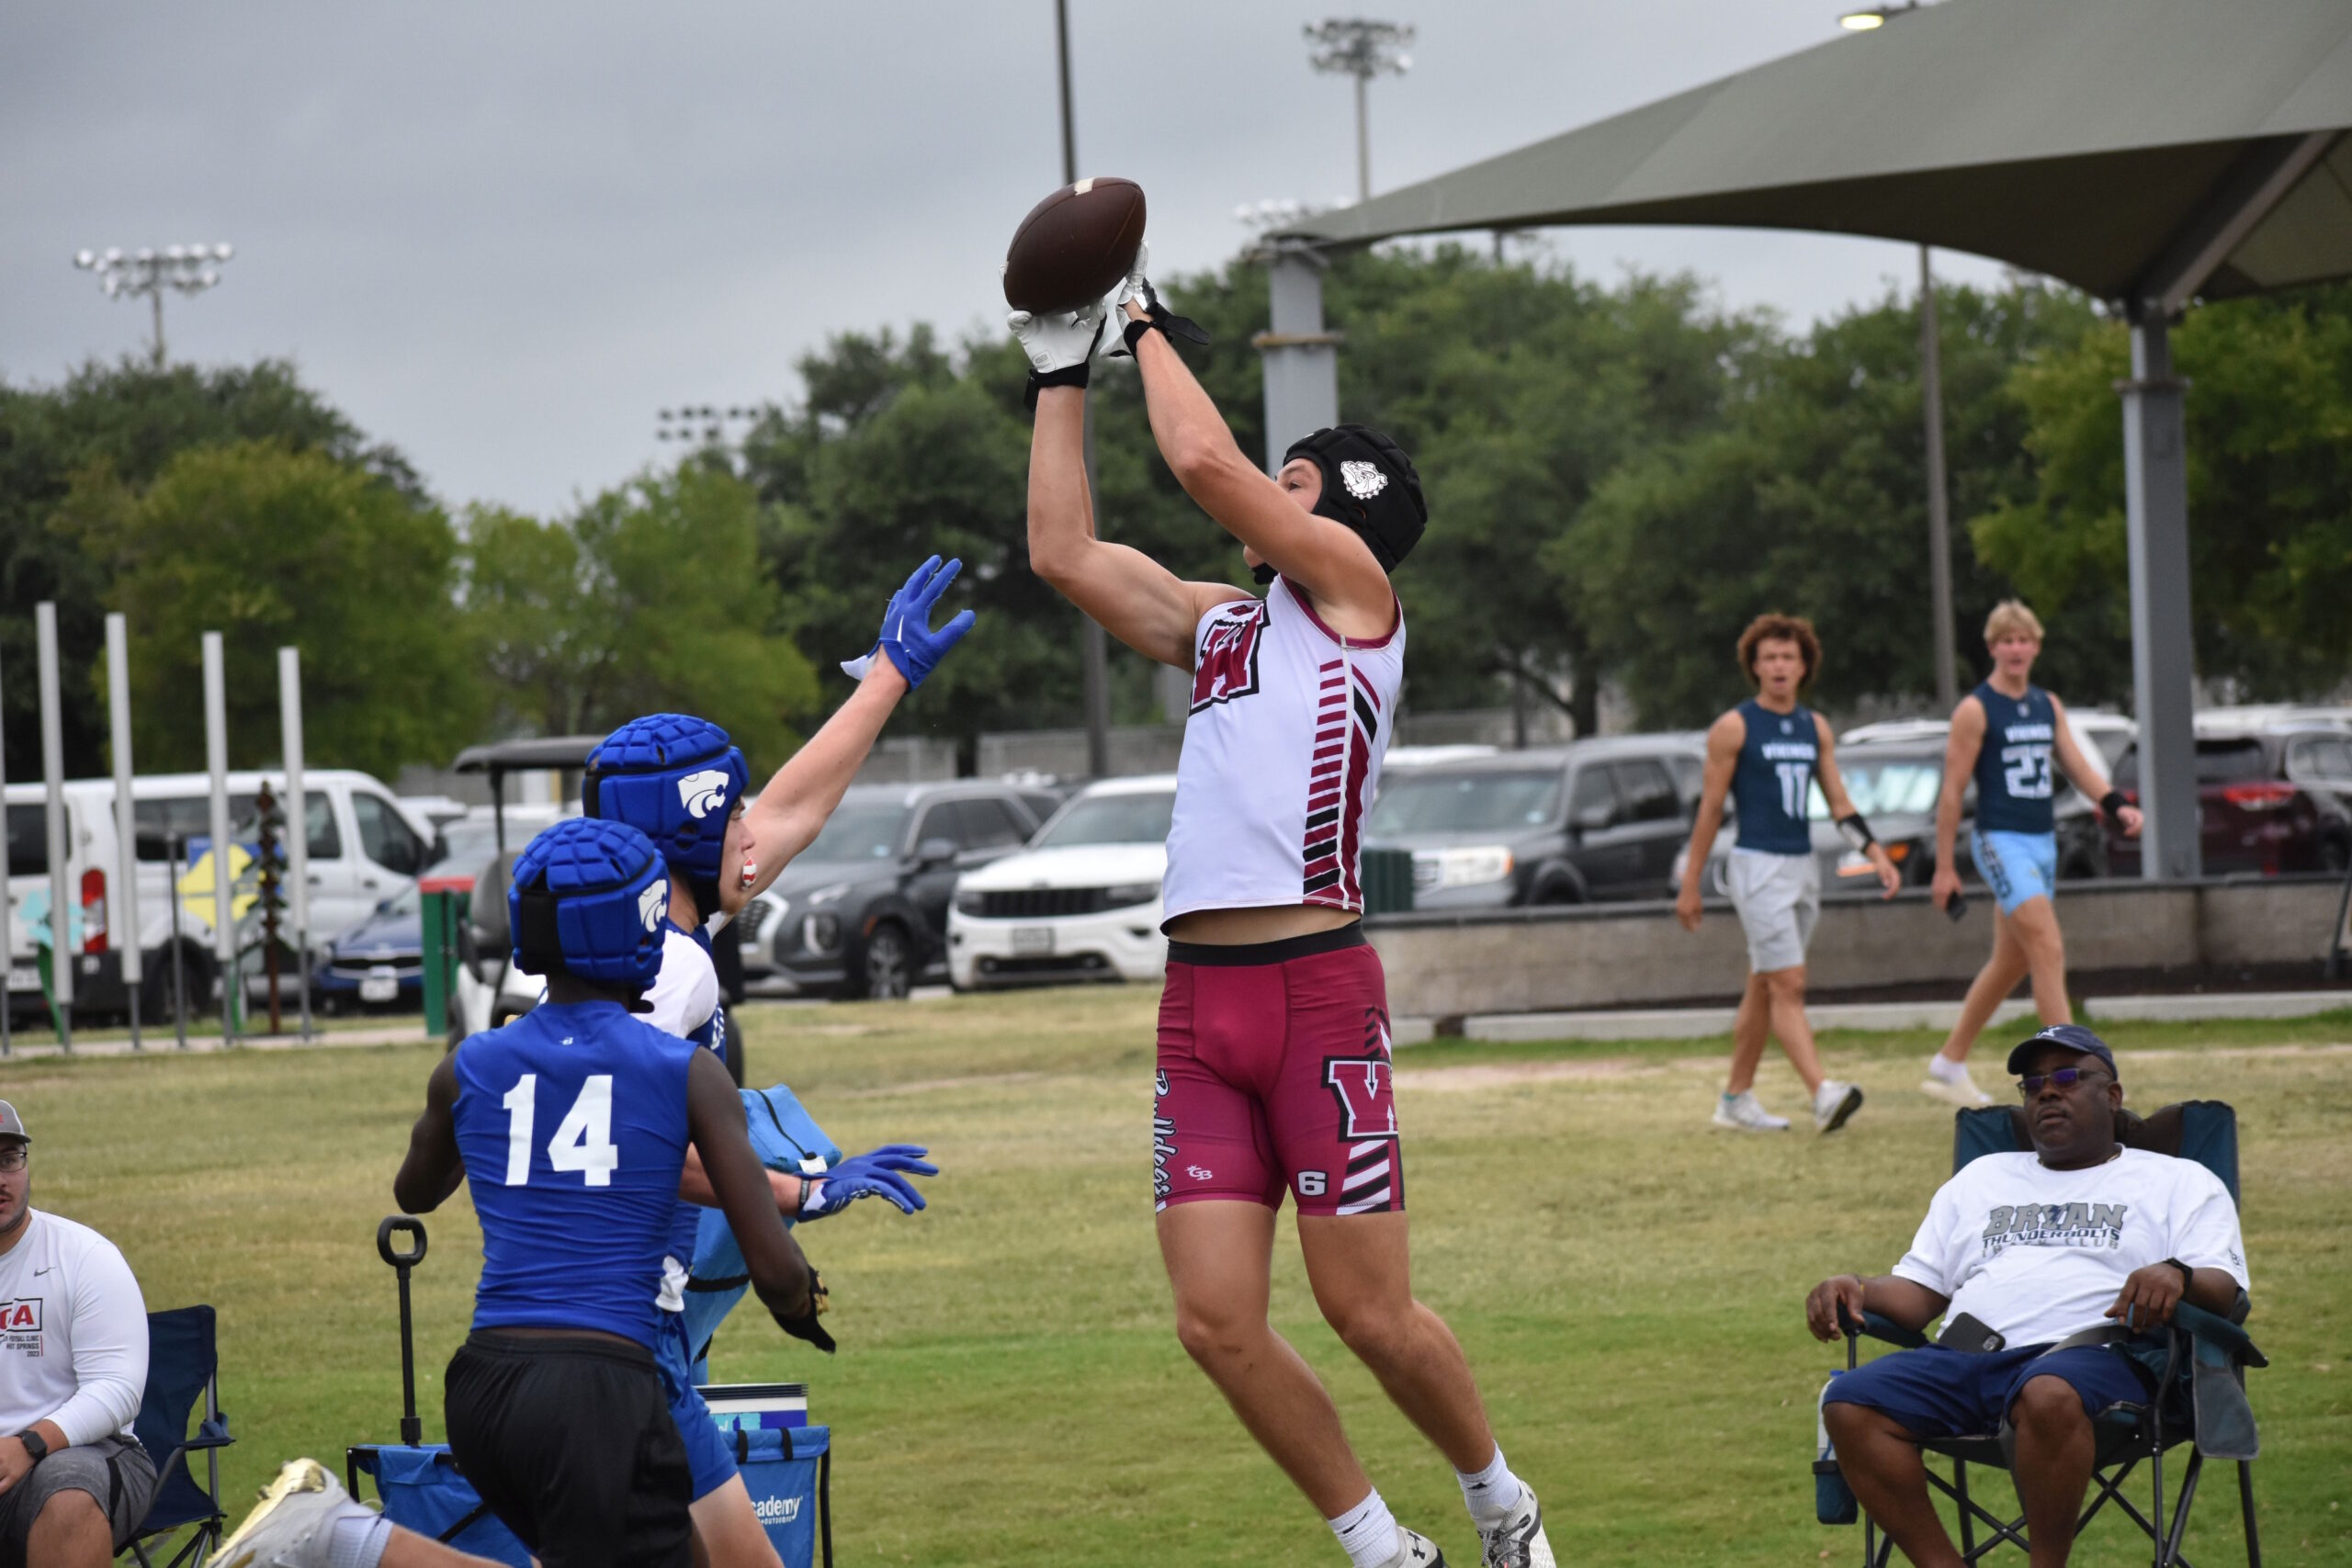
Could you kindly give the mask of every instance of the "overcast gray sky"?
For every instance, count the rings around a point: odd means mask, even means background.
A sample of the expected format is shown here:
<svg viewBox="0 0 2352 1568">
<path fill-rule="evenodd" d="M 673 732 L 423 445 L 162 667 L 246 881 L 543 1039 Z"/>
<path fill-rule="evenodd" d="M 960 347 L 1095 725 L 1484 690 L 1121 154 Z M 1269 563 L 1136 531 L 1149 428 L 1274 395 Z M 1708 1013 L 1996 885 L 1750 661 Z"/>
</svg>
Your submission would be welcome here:
<svg viewBox="0 0 2352 1568">
<path fill-rule="evenodd" d="M 441 496 L 552 513 L 657 459 L 656 409 L 796 396 L 795 358 L 835 333 L 931 320 L 951 334 L 1001 328 L 997 270 L 1013 223 L 1060 175 L 1051 0 L 864 0 L 853 5 L 524 0 L 361 6 L 301 3 L 83 6 L 0 0 L 0 377 L 52 382 L 83 358 L 144 349 L 146 308 L 107 300 L 69 261 L 76 248 L 228 241 L 239 248 L 220 288 L 165 307 L 172 356 L 214 364 L 282 355 L 375 436 L 403 447 Z M 1232 212 L 1243 201 L 1347 197 L 1355 178 L 1349 83 L 1310 72 L 1299 28 L 1327 10 L 1264 0 L 1070 0 L 1080 169 L 1136 178 L 1148 190 L 1154 271 L 1165 275 L 1220 263 L 1249 238 Z M 1836 37 L 1840 0 L 1385 0 L 1373 13 L 1418 24 L 1412 73 L 1372 88 L 1374 188 L 1421 178 Z M 1554 248 L 1587 272 L 1694 269 L 1732 306 L 1771 305 L 1800 323 L 1912 282 L 1909 247 L 1821 236 L 1617 229 L 1555 231 Z M 1993 279 L 1992 264 L 1948 256 L 1951 276 Z"/>
</svg>

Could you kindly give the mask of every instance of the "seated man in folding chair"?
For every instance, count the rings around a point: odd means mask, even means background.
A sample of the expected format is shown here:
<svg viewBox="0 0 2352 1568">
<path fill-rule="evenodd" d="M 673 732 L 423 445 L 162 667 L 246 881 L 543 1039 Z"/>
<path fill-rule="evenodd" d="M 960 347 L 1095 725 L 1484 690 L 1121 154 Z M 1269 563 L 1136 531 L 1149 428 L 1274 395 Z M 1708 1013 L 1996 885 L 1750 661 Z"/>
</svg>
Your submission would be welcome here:
<svg viewBox="0 0 2352 1568">
<path fill-rule="evenodd" d="M 0 1568 L 103 1568 L 145 1517 L 158 1482 L 154 1466 L 131 1433 L 148 1374 L 149 1342 L 142 1292 L 119 1250 L 95 1230 L 30 1206 L 29 1137 L 14 1106 L 0 1100 Z"/>
<path fill-rule="evenodd" d="M 2096 1459 L 2095 1416 L 2114 1404 L 2144 1404 L 2155 1381 L 2125 1348 L 2133 1338 L 2169 1322 L 2181 1301 L 2228 1316 L 2248 1281 L 2237 1213 L 2222 1182 L 2199 1163 L 2120 1145 L 2115 1118 L 2124 1098 L 2111 1051 L 2086 1027 L 2059 1023 L 2014 1047 L 2007 1066 L 2020 1080 L 2032 1153 L 1986 1155 L 1971 1162 L 1939 1190 L 1909 1250 L 1889 1275 L 1866 1280 L 1846 1275 L 1822 1281 L 1805 1302 L 1808 1327 L 1826 1342 L 1869 1310 L 1915 1331 L 1944 1314 L 1947 1327 L 1937 1345 L 1888 1354 L 1835 1377 L 1824 1395 L 1823 1417 L 1845 1480 L 1861 1506 L 1918 1568 L 1950 1568 L 1963 1562 L 1931 1505 L 1920 1444 L 1934 1439 L 2014 1435 L 2014 1477 L 2036 1568 L 2065 1562 Z"/>
</svg>

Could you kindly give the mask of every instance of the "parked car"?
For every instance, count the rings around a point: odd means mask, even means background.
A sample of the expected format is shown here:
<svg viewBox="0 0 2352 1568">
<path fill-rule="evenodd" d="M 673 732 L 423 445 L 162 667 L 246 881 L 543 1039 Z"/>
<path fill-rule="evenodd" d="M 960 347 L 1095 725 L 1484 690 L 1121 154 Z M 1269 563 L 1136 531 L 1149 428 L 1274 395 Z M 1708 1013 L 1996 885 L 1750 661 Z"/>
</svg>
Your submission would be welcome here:
<svg viewBox="0 0 2352 1568">
<path fill-rule="evenodd" d="M 421 895 L 413 885 L 330 940 L 321 963 L 312 972 L 312 983 L 326 1011 L 340 1011 L 354 1008 L 396 1007 L 420 998 L 423 982 Z"/>
<path fill-rule="evenodd" d="M 430 828 L 409 818 L 384 784 L 364 772 L 315 768 L 305 773 L 309 913 L 315 969 L 328 939 L 405 888 L 433 858 L 435 840 Z M 67 887 L 74 897 L 76 1011 L 104 1014 L 127 1010 L 120 951 L 131 938 L 121 905 L 114 782 L 103 778 L 66 782 Z M 138 941 L 143 958 L 141 1012 L 152 1020 L 168 1012 L 173 930 L 171 845 L 210 837 L 209 778 L 194 773 L 135 777 L 132 791 L 138 881 Z M 10 965 L 6 984 L 13 1006 L 26 1011 L 40 1005 L 30 938 L 18 909 L 31 889 L 49 886 L 44 787 L 22 783 L 6 790 Z M 180 899 L 178 937 L 191 1006 L 209 1006 L 214 981 L 211 900 L 189 895 Z M 227 775 L 232 841 L 253 847 L 256 796 L 265 780 L 282 791 L 284 776 L 241 769 Z"/>
<path fill-rule="evenodd" d="M 2352 753 L 2344 730 L 2324 724 L 2252 733 L 2199 734 L 2194 742 L 2203 866 L 2207 874 L 2342 872 L 2352 860 Z M 2141 868 L 2141 844 L 2110 829 L 2107 849 L 2118 875 L 2137 875 Z M 2136 746 L 2118 764 L 2115 786 L 2136 802 L 2138 793 Z"/>
<path fill-rule="evenodd" d="M 1023 851 L 962 875 L 956 885 L 947 922 L 949 979 L 959 990 L 1017 983 L 1080 979 L 1148 981 L 1161 976 L 1168 945 L 1159 930 L 1166 848 L 1175 795 L 1173 773 L 1106 780 L 1089 786 L 1048 819 Z"/>
<path fill-rule="evenodd" d="M 1689 829 L 1689 808 L 1676 770 L 1699 766 L 1704 738 L 1690 733 L 1608 738 L 1385 772 L 1380 795 L 1365 820 L 1366 846 L 1411 851 L 1416 909 L 1450 909 L 1666 897 L 1670 868 Z"/>
<path fill-rule="evenodd" d="M 849 997 L 903 998 L 916 982 L 945 970 L 947 909 L 958 876 L 1021 850 L 1041 819 L 1030 792 L 1012 784 L 966 780 L 954 783 L 852 786 L 816 840 L 787 867 L 770 890 L 779 911 L 764 919 L 770 969 L 805 992 Z"/>
</svg>

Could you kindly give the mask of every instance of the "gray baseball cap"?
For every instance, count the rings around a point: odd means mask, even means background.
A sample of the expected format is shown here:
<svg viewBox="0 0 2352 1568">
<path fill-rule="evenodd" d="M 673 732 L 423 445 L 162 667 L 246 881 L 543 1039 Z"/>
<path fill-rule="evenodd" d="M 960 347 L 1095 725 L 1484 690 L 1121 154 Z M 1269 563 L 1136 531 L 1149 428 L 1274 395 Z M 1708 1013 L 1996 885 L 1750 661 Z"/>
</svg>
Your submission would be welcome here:
<svg viewBox="0 0 2352 1568">
<path fill-rule="evenodd" d="M 13 1106 L 6 1100 L 0 1100 L 0 1139 L 16 1139 L 28 1144 L 30 1140 L 20 1116 Z"/>
</svg>

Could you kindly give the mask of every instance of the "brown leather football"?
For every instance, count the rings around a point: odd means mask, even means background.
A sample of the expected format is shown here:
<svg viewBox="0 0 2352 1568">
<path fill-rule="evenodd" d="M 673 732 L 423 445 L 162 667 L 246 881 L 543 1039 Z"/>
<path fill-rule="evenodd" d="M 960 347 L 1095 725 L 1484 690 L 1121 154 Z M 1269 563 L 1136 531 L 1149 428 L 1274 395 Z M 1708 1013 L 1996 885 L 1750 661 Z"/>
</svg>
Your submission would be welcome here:
<svg viewBox="0 0 2352 1568">
<path fill-rule="evenodd" d="M 1055 191 L 1031 209 L 1019 225 L 1008 249 L 1002 280 L 1005 298 L 1012 308 L 1039 314 L 1076 310 L 1104 296 L 1130 270 L 1145 233 L 1146 200 L 1142 188 L 1133 181 L 1113 177 L 1087 178 Z"/>
</svg>

